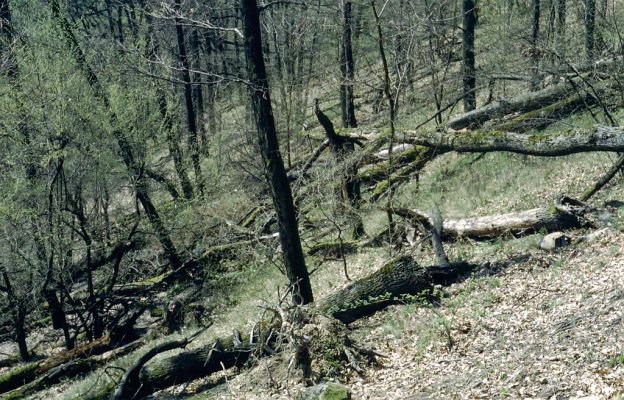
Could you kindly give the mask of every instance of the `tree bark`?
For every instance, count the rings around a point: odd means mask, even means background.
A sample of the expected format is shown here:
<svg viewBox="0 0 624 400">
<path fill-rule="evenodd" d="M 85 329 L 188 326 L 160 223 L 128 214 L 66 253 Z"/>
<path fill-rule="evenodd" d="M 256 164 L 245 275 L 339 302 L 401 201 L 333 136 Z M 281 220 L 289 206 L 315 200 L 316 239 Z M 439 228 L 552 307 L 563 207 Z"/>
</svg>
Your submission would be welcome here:
<svg viewBox="0 0 624 400">
<path fill-rule="evenodd" d="M 474 45 L 475 41 L 476 13 L 476 4 L 475 0 L 463 0 L 463 35 L 462 33 L 463 42 L 462 46 L 463 50 L 463 90 L 464 96 L 463 100 L 464 106 L 464 112 L 473 111 L 476 107 L 476 81 L 475 58 L 475 50 Z"/>
<path fill-rule="evenodd" d="M 542 230 L 553 231 L 583 226 L 583 216 L 591 210 L 591 208 L 575 200 L 564 197 L 556 201 L 553 207 L 537 208 L 529 210 L 490 216 L 458 219 L 447 219 L 443 221 L 442 238 L 446 240 L 464 238 L 479 240 L 485 240 L 494 239 L 506 234 L 521 235 L 530 234 Z M 422 225 L 428 230 L 433 230 L 435 226 L 435 217 L 418 210 L 392 209 L 393 213 L 405 218 L 412 223 Z"/>
<path fill-rule="evenodd" d="M 585 14 L 585 41 L 586 59 L 588 63 L 594 63 L 595 31 L 595 19 L 596 5 L 595 0 L 585 0 L 585 7 L 586 5 Z"/>
<path fill-rule="evenodd" d="M 350 156 L 355 151 L 353 139 L 340 136 L 335 132 L 334 126 L 330 119 L 319 109 L 318 99 L 315 100 L 315 113 L 318 119 L 325 131 L 330 145 L 337 161 L 342 162 Z M 360 183 L 357 177 L 357 164 L 352 164 L 346 169 L 342 185 L 342 195 L 343 201 L 348 202 L 349 206 L 354 210 L 358 210 L 361 200 Z M 354 223 L 352 235 L 356 240 L 365 234 L 363 222 L 357 211 L 352 213 L 355 220 Z"/>
<path fill-rule="evenodd" d="M 505 116 L 517 112 L 526 112 L 538 109 L 557 102 L 575 93 L 575 86 L 579 83 L 573 83 L 567 82 L 558 84 L 533 93 L 524 93 L 510 99 L 497 101 L 463 114 L 461 114 L 453 118 L 448 122 L 447 127 L 456 130 L 481 126 L 487 121 Z"/>
<path fill-rule="evenodd" d="M 193 86 L 190 73 L 190 63 L 186 46 L 186 41 L 184 29 L 179 15 L 181 6 L 181 0 L 174 0 L 176 15 L 174 19 L 176 32 L 177 44 L 179 55 L 182 65 L 182 76 L 184 84 L 184 96 L 187 115 L 187 121 L 189 133 L 188 140 L 192 163 L 194 168 L 196 185 L 199 192 L 202 196 L 204 193 L 204 183 L 201 168 L 198 139 L 197 118 L 193 102 Z"/>
<path fill-rule="evenodd" d="M 343 127 L 348 128 L 357 128 L 357 123 L 355 115 L 353 90 L 354 76 L 354 64 L 352 46 L 352 0 L 343 0 L 343 32 L 341 58 L 341 64 L 342 80 L 340 89 L 342 94 L 341 98 L 344 102 L 342 109 L 343 113 L 342 117 L 343 123 Z"/>
<path fill-rule="evenodd" d="M 529 155 L 553 157 L 585 152 L 624 152 L 624 127 L 598 126 L 592 130 L 588 131 L 571 129 L 547 135 L 539 134 L 520 134 L 513 132 L 502 132 L 498 131 L 486 132 L 478 132 L 473 135 L 451 132 L 409 132 L 410 138 L 405 140 L 412 143 L 433 148 L 440 152 L 458 151 L 463 152 L 489 152 L 504 151 Z"/>
<path fill-rule="evenodd" d="M 244 35 L 244 43 L 250 87 L 251 106 L 256 125 L 259 146 L 276 213 L 286 273 L 291 284 L 294 302 L 306 304 L 313 301 L 313 294 L 301 244 L 292 193 L 279 149 L 276 130 L 263 54 L 259 14 L 256 0 L 241 0 Z"/>
</svg>

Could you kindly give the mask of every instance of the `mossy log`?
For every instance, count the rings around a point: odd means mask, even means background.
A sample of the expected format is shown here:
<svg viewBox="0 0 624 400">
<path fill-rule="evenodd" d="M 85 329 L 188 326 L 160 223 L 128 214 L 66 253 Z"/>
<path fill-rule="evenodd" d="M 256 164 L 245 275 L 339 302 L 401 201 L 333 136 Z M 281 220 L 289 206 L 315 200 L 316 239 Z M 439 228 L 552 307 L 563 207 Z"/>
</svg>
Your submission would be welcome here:
<svg viewBox="0 0 624 400">
<path fill-rule="evenodd" d="M 518 112 L 524 113 L 539 109 L 559 101 L 570 96 L 576 92 L 576 87 L 580 83 L 564 82 L 539 91 L 524 93 L 510 99 L 496 101 L 479 108 L 457 116 L 451 119 L 447 124 L 447 128 L 458 130 L 458 129 L 478 127 L 487 121 Z"/>
<path fill-rule="evenodd" d="M 109 336 L 105 336 L 101 338 L 53 356 L 45 360 L 31 363 L 8 371 L 0 376 L 0 393 L 4 393 L 13 390 L 31 382 L 46 373 L 59 366 L 67 363 L 75 359 L 84 358 L 94 355 L 98 355 L 110 350 L 111 340 Z"/>
<path fill-rule="evenodd" d="M 446 131 L 436 132 L 410 132 L 409 141 L 416 144 L 433 148 L 440 152 L 456 151 L 461 152 L 477 152 L 481 153 L 503 151 L 536 156 L 554 157 L 586 152 L 624 152 L 624 127 L 598 126 L 590 130 L 567 129 L 556 133 L 546 134 L 525 134 L 500 131 L 459 133 Z"/>
<path fill-rule="evenodd" d="M 308 251 L 308 255 L 317 256 L 322 256 L 334 258 L 340 258 L 344 255 L 349 254 L 356 252 L 358 247 L 359 243 L 358 241 L 328 241 L 315 244 Z"/>
<path fill-rule="evenodd" d="M 510 131 L 519 133 L 528 131 L 534 129 L 538 130 L 543 129 L 555 122 L 589 106 L 596 104 L 597 96 L 602 96 L 605 92 L 607 85 L 603 83 L 595 86 L 596 91 L 584 91 L 576 93 L 540 108 L 519 115 L 495 125 L 493 129 L 501 131 Z"/>
<path fill-rule="evenodd" d="M 419 266 L 411 256 L 400 256 L 388 262 L 378 270 L 366 277 L 352 283 L 343 289 L 321 301 L 318 306 L 321 312 L 330 315 L 344 323 L 350 323 L 380 310 L 390 305 L 404 300 L 403 296 L 407 295 L 416 296 L 427 296 L 435 284 L 448 284 L 455 281 L 462 275 L 472 270 L 475 266 L 465 262 L 451 263 L 447 269 L 438 266 L 426 267 Z"/>
<path fill-rule="evenodd" d="M 423 151 L 420 152 L 418 157 L 410 163 L 400 168 L 393 173 L 391 179 L 383 179 L 377 182 L 372 191 L 370 201 L 376 201 L 386 194 L 388 191 L 388 185 L 389 181 L 392 182 L 393 189 L 408 182 L 414 178 L 418 179 L 418 175 L 428 162 L 432 160 L 436 155 L 436 151 L 431 148 L 426 148 L 422 147 Z"/>
<path fill-rule="evenodd" d="M 409 165 L 421 166 L 419 169 L 435 155 L 435 150 L 429 147 L 415 146 L 402 152 L 398 156 L 393 157 L 392 168 L 391 172 L 395 172 Z M 363 171 L 358 174 L 358 179 L 362 185 L 373 185 L 383 180 L 387 180 L 389 165 L 389 161 L 384 161 L 373 166 Z"/>
<path fill-rule="evenodd" d="M 136 397 L 141 398 L 154 392 L 174 385 L 183 383 L 209 375 L 213 373 L 234 367 L 241 367 L 246 363 L 253 351 L 257 349 L 259 343 L 263 343 L 263 348 L 268 348 L 275 337 L 272 333 L 282 324 L 278 317 L 263 321 L 249 334 L 242 334 L 235 330 L 232 335 L 216 339 L 211 345 L 187 351 L 149 363 L 141 369 L 138 378 L 138 391 Z"/>
<path fill-rule="evenodd" d="M 64 380 L 88 373 L 112 361 L 130 353 L 145 344 L 140 341 L 135 341 L 124 346 L 107 352 L 100 355 L 93 356 L 83 359 L 75 359 L 69 362 L 61 364 L 51 369 L 36 379 L 2 396 L 2 400 L 20 399 L 51 386 L 59 383 Z"/>
<path fill-rule="evenodd" d="M 444 219 L 443 224 L 443 239 L 447 240 L 451 239 L 468 238 L 479 240 L 497 238 L 506 234 L 520 235 L 533 233 L 541 230 L 554 231 L 582 226 L 585 222 L 583 216 L 592 210 L 589 206 L 570 198 L 564 197 L 557 200 L 552 207 L 538 208 L 517 212 L 473 218 L 453 219 Z M 395 214 L 405 218 L 415 224 L 421 224 L 427 229 L 432 229 L 433 220 L 430 215 L 422 211 L 394 208 L 390 210 Z"/>
</svg>

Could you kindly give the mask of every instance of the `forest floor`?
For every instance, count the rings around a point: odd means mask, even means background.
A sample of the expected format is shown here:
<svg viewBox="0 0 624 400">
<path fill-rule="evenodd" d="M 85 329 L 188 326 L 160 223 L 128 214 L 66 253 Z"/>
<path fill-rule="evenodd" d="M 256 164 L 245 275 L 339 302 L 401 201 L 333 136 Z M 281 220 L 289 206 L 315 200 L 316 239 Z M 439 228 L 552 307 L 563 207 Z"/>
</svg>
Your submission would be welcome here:
<svg viewBox="0 0 624 400">
<path fill-rule="evenodd" d="M 358 342 L 387 356 L 381 367 L 370 367 L 363 376 L 353 375 L 347 383 L 356 399 L 503 399 L 624 399 L 624 223 L 624 209 L 614 209 L 593 241 L 576 244 L 550 252 L 539 249 L 537 244 L 543 235 L 537 234 L 522 238 L 502 238 L 493 242 L 459 242 L 446 245 L 451 258 L 512 262 L 503 270 L 485 270 L 439 291 L 439 300 L 430 304 L 412 303 L 394 306 L 351 325 L 351 335 Z M 609 160 L 606 156 L 586 155 L 547 160 L 508 155 L 490 155 L 471 171 L 448 172 L 447 184 L 434 190 L 445 195 L 446 209 L 455 214 L 466 211 L 459 204 L 464 195 L 476 196 L 473 216 L 533 207 L 564 193 L 575 195 L 602 173 Z M 196 399 L 290 399 L 302 388 L 293 380 L 287 385 L 270 386 L 269 373 L 280 376 L 273 368 L 280 363 L 261 361 L 256 367 L 239 375 L 228 373 L 155 395 L 159 399 L 189 396 Z M 353 255 L 348 259 L 349 273 L 354 279 L 364 276 L 391 256 L 385 251 Z M 438 160 L 421 182 L 421 191 L 438 179 L 441 170 L 453 170 L 455 165 L 466 165 L 461 155 Z M 313 278 L 319 297 L 334 290 L 326 284 L 330 271 L 336 277 L 342 267 L 337 262 Z M 624 192 L 618 183 L 609 186 L 591 202 L 597 206 L 622 197 Z M 402 250 L 415 253 L 415 258 L 425 265 L 433 262 L 427 251 L 416 247 Z M 501 190 L 495 194 L 481 190 L 481 202 L 476 192 L 484 179 Z M 530 181 L 534 183 L 520 192 L 513 187 Z M 569 232 L 574 238 L 593 231 L 588 230 Z M 452 186 L 455 179 L 476 187 Z M 499 186 L 501 180 L 512 179 L 513 183 Z"/>
<path fill-rule="evenodd" d="M 352 390 L 354 399 L 624 399 L 624 214 L 624 208 L 612 208 L 594 241 L 575 244 L 549 253 L 538 248 L 542 233 L 519 238 L 505 237 L 485 242 L 461 241 L 445 244 L 450 258 L 481 262 L 512 261 L 502 270 L 484 269 L 460 282 L 437 290 L 437 301 L 430 303 L 415 302 L 397 305 L 350 325 L 350 336 L 358 343 L 386 355 L 381 366 L 367 368 L 362 376 L 350 373 L 346 385 Z M 482 156 L 447 154 L 431 162 L 419 181 L 405 186 L 397 194 L 397 203 L 427 210 L 435 201 L 447 217 L 487 215 L 544 206 L 562 194 L 577 197 L 611 165 L 614 156 L 589 154 L 547 159 L 499 153 Z M 254 368 L 228 371 L 154 394 L 153 399 L 292 399 L 303 388 L 292 375 L 287 381 L 284 371 L 290 360 L 277 357 L 260 359 Z M 284 284 L 284 278 L 276 270 L 257 270 L 229 294 L 237 300 L 216 310 L 214 324 L 188 348 L 208 345 L 215 336 L 230 333 L 232 328 L 249 326 L 258 319 L 259 308 L 277 299 L 277 289 Z M 127 368 L 140 354 L 133 354 L 117 361 L 104 372 L 98 370 L 85 377 L 34 395 L 32 399 L 75 399 L 110 380 L 115 367 Z M 380 247 L 361 251 L 346 258 L 351 279 L 365 277 L 397 253 L 395 249 Z M 340 260 L 323 264 L 312 276 L 316 298 L 322 298 L 348 284 Z M 591 200 L 591 204 L 602 207 L 608 202 L 624 201 L 622 178 L 618 177 Z M 428 246 L 422 243 L 412 247 L 404 245 L 402 253 L 411 253 L 422 266 L 436 263 Z M 380 230 L 384 223 L 384 212 L 369 210 L 365 222 L 368 233 Z M 188 330 L 178 335 L 162 337 L 151 341 L 139 353 L 159 342 L 193 333 Z M 596 230 L 568 231 L 573 238 Z"/>
</svg>

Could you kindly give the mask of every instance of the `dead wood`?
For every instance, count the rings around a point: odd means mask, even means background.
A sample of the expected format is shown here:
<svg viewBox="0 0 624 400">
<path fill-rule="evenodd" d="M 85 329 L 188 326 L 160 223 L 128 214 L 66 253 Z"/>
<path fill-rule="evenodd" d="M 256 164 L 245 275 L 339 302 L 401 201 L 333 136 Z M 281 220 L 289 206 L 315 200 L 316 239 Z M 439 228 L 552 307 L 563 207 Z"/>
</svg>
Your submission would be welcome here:
<svg viewBox="0 0 624 400">
<path fill-rule="evenodd" d="M 111 337 L 106 335 L 101 338 L 74 348 L 72 349 L 50 357 L 42 361 L 37 361 L 15 369 L 11 370 L 0 376 L 0 393 L 8 392 L 33 381 L 42 375 L 61 365 L 65 364 L 75 359 L 83 358 L 87 358 L 93 355 L 98 355 L 110 350 Z"/>
<path fill-rule="evenodd" d="M 539 91 L 524 93 L 510 99 L 496 101 L 471 111 L 454 117 L 447 123 L 447 127 L 455 130 L 478 127 L 487 121 L 491 120 L 515 113 L 527 113 L 556 103 L 567 98 L 572 98 L 577 91 L 577 87 L 581 85 L 579 80 L 570 80 L 569 81 L 551 86 Z M 578 100 L 582 103 L 582 94 Z"/>
<path fill-rule="evenodd" d="M 457 280 L 460 276 L 474 269 L 475 265 L 463 262 L 452 263 L 445 267 L 436 266 L 428 267 L 420 267 L 411 256 L 401 256 L 388 262 L 378 270 L 366 277 L 356 281 L 320 302 L 318 306 L 321 312 L 330 315 L 344 323 L 349 323 L 374 313 L 392 304 L 403 301 L 405 295 L 416 296 L 427 296 L 435 284 L 442 284 L 446 285 Z"/>
<path fill-rule="evenodd" d="M 80 375 L 86 374 L 106 364 L 132 352 L 144 345 L 142 341 L 135 341 L 124 346 L 110 351 L 103 354 L 94 356 L 84 359 L 75 359 L 67 363 L 62 364 L 49 370 L 49 371 L 35 380 L 19 388 L 8 393 L 2 397 L 3 400 L 16 399 L 20 399 L 51 386 L 59 383 L 64 380 L 74 378 Z"/>
<path fill-rule="evenodd" d="M 520 235 L 533 233 L 541 230 L 554 231 L 578 227 L 587 224 L 583 217 L 593 209 L 585 204 L 570 198 L 562 197 L 556 201 L 552 207 L 536 208 L 524 211 L 489 216 L 458 219 L 446 219 L 443 223 L 443 239 L 469 238 L 479 240 L 496 238 L 506 234 Z M 405 218 L 412 223 L 422 225 L 430 231 L 434 225 L 433 218 L 426 213 L 418 210 L 411 210 L 394 208 L 390 210 L 395 214 Z"/>
<path fill-rule="evenodd" d="M 589 188 L 584 193 L 580 198 L 581 201 L 587 201 L 596 193 L 602 189 L 605 185 L 609 183 L 614 176 L 624 167 L 624 154 L 619 156 L 619 157 L 612 167 L 595 183 Z"/>
<path fill-rule="evenodd" d="M 522 134 L 513 132 L 490 131 L 461 133 L 448 131 L 434 132 L 410 132 L 409 142 L 416 144 L 433 148 L 440 152 L 456 151 L 461 152 L 489 152 L 504 151 L 528 155 L 554 157 L 586 152 L 624 152 L 624 128 L 600 125 L 591 130 L 581 130 L 569 129 L 550 134 Z"/>
</svg>

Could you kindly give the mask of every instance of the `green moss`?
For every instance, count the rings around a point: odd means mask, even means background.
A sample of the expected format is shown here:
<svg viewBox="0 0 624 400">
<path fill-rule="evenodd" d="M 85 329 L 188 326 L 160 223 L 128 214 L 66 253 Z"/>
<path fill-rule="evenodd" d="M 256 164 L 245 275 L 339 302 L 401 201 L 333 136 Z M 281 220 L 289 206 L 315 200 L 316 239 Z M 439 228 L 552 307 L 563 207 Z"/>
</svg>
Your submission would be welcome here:
<svg viewBox="0 0 624 400">
<path fill-rule="evenodd" d="M 0 376 L 0 393 L 9 391 L 14 389 L 22 385 L 27 382 L 31 381 L 35 377 L 37 369 L 41 363 L 41 361 L 31 363 L 12 369 L 5 373 Z"/>
<path fill-rule="evenodd" d="M 332 383 L 328 383 L 325 391 L 324 391 L 319 398 L 321 400 L 347 400 L 351 398 L 350 392 L 348 388 L 344 386 L 338 384 Z"/>
</svg>

